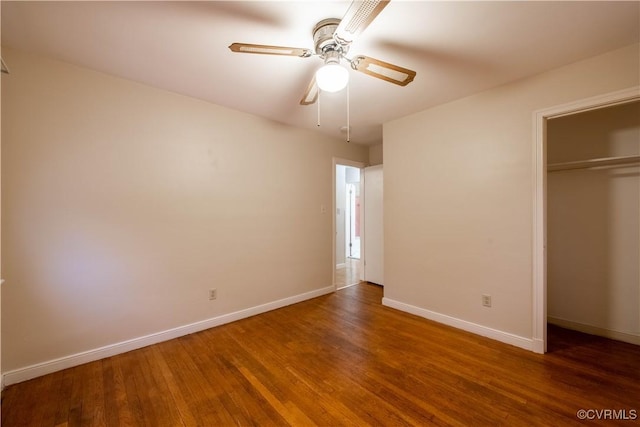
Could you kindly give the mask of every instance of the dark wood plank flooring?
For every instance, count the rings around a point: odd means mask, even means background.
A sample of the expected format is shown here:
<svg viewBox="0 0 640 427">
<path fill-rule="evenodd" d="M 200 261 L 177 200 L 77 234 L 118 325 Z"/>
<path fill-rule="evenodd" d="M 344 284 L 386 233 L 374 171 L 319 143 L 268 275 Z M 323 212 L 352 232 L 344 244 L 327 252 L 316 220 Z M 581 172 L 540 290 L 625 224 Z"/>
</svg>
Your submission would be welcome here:
<svg viewBox="0 0 640 427">
<path fill-rule="evenodd" d="M 547 426 L 580 425 L 577 410 L 616 410 L 615 416 L 640 414 L 640 347 L 550 327 L 550 352 L 543 356 L 381 306 L 382 288 L 363 283 L 335 293 L 216 328 L 66 370 L 6 388 L 2 395 L 2 426 L 177 426 L 366 425 Z M 595 420 L 590 425 L 637 425 L 638 421 Z"/>
</svg>

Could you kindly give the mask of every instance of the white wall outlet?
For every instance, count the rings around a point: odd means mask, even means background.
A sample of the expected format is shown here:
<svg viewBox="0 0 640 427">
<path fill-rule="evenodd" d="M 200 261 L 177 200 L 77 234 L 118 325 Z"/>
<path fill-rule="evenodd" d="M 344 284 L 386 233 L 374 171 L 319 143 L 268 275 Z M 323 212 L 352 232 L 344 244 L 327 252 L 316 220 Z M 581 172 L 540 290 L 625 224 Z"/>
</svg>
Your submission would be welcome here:
<svg viewBox="0 0 640 427">
<path fill-rule="evenodd" d="M 483 294 L 482 297 L 482 305 L 486 307 L 491 307 L 492 302 L 491 301 L 491 295 Z"/>
<path fill-rule="evenodd" d="M 210 289 L 209 292 L 209 300 L 215 300 L 217 297 L 217 289 Z"/>
</svg>

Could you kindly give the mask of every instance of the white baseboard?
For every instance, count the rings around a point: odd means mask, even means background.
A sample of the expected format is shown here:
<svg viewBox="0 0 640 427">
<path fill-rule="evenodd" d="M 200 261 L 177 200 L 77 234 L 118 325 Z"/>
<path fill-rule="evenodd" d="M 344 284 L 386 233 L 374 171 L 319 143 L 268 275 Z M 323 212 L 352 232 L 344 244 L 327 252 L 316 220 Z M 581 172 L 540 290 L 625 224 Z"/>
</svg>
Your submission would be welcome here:
<svg viewBox="0 0 640 427">
<path fill-rule="evenodd" d="M 513 345 L 531 351 L 535 351 L 533 340 L 502 331 L 491 328 L 422 308 L 387 298 L 383 298 L 382 304 L 389 307 L 403 311 L 440 323 L 460 329 L 505 343 Z"/>
<path fill-rule="evenodd" d="M 591 325 L 551 316 L 547 316 L 548 323 L 556 325 L 565 328 L 593 335 L 596 335 L 608 338 L 633 344 L 640 345 L 640 336 L 628 333 L 612 330 Z"/>
<path fill-rule="evenodd" d="M 544 340 L 535 338 L 532 341 L 532 351 L 539 354 L 543 354 L 546 353 L 546 348 Z"/>
<path fill-rule="evenodd" d="M 334 292 L 334 286 L 327 287 L 230 313 L 171 329 L 94 349 L 7 372 L 2 375 L 2 382 L 3 386 L 17 383 L 79 365 L 130 351 L 204 330 L 242 319 Z"/>
</svg>

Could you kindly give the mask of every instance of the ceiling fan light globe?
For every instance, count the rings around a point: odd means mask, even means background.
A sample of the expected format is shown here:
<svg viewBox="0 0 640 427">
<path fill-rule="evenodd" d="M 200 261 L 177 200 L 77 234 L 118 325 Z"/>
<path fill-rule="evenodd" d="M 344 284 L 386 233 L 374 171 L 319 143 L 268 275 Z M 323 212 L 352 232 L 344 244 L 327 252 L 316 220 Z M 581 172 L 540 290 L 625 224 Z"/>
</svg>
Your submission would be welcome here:
<svg viewBox="0 0 640 427">
<path fill-rule="evenodd" d="M 318 86 L 322 91 L 331 92 L 337 92 L 343 89 L 347 86 L 349 78 L 349 73 L 347 69 L 337 64 L 326 64 L 316 71 L 316 82 Z"/>
</svg>

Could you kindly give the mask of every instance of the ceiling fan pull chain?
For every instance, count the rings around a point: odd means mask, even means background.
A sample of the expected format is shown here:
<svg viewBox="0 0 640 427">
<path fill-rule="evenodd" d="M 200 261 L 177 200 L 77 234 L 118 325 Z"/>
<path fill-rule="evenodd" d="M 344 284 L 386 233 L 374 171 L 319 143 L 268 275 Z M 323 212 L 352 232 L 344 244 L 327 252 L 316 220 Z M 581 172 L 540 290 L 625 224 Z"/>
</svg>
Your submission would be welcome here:
<svg viewBox="0 0 640 427">
<path fill-rule="evenodd" d="M 317 109 L 317 127 L 320 127 L 320 104 L 321 92 L 322 92 L 319 87 L 318 89 L 317 102 L 318 111 Z"/>
<path fill-rule="evenodd" d="M 346 143 L 350 143 L 350 86 L 351 85 L 347 84 L 347 139 Z"/>
</svg>

